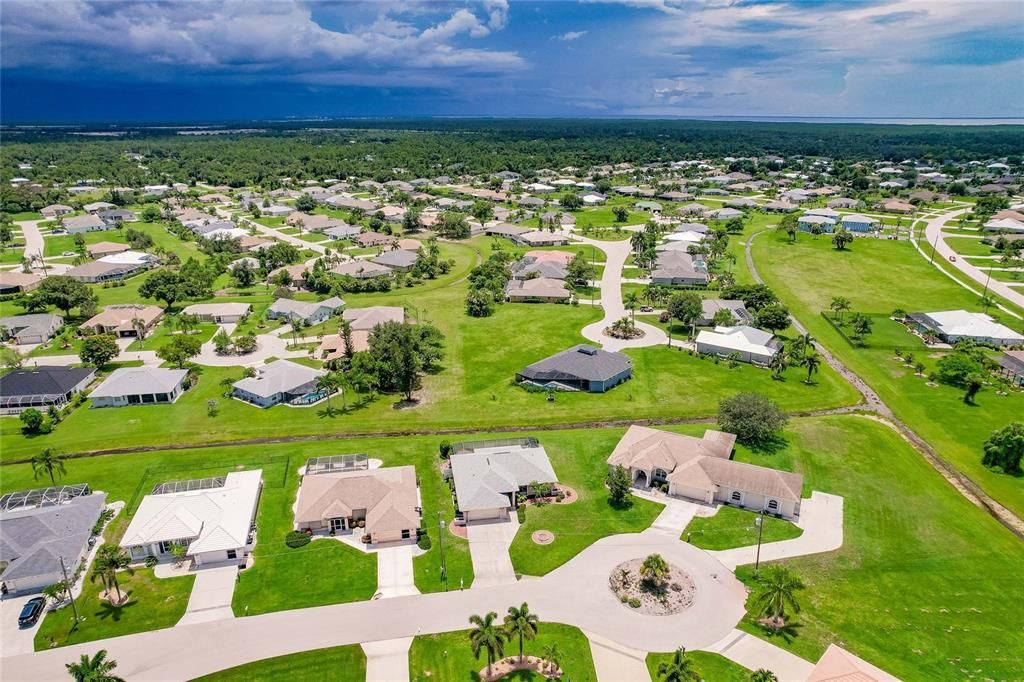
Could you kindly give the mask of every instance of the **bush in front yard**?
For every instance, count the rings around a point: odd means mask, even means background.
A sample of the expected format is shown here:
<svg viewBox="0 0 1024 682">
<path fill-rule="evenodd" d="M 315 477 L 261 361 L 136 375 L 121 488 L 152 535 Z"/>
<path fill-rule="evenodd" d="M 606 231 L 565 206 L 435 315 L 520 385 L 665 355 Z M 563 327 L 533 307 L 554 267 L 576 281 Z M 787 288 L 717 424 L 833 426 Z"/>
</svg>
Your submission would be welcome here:
<svg viewBox="0 0 1024 682">
<path fill-rule="evenodd" d="M 311 541 L 310 536 L 301 531 L 296 531 L 292 530 L 286 535 L 285 542 L 286 545 L 291 548 L 298 548 L 306 545 Z"/>
<path fill-rule="evenodd" d="M 418 537 L 417 544 L 420 549 L 426 551 L 431 549 L 432 543 L 431 539 L 429 535 L 424 533 Z"/>
</svg>

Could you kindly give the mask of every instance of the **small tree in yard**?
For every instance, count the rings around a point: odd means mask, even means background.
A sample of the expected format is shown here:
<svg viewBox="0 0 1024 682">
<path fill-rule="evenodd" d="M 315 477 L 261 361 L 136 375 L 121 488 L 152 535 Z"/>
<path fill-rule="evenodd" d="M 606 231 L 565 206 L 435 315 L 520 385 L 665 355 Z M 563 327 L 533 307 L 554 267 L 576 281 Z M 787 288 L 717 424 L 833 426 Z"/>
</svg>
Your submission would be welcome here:
<svg viewBox="0 0 1024 682">
<path fill-rule="evenodd" d="M 776 676 L 771 670 L 761 668 L 751 673 L 750 682 L 779 682 Z"/>
<path fill-rule="evenodd" d="M 108 592 L 108 597 L 111 590 L 115 590 L 117 597 L 116 601 L 110 598 L 111 603 L 119 605 L 123 602 L 123 598 L 117 577 L 117 571 L 123 570 L 130 575 L 134 572 L 130 565 L 130 556 L 119 547 L 111 544 L 104 544 L 98 551 L 93 563 L 93 572 L 90 580 L 101 580 Z"/>
<path fill-rule="evenodd" d="M 55 480 L 55 475 L 66 476 L 66 469 L 64 463 L 66 459 L 65 455 L 59 451 L 52 448 L 45 448 L 38 454 L 33 457 L 31 462 L 35 479 L 37 480 L 45 476 L 50 478 L 52 487 L 56 485 Z"/>
<path fill-rule="evenodd" d="M 42 591 L 43 595 L 54 602 L 59 603 L 63 602 L 66 597 L 68 590 L 68 586 L 66 582 L 62 580 L 47 586 Z"/>
<path fill-rule="evenodd" d="M 670 567 L 664 558 L 659 554 L 651 554 L 645 558 L 639 570 L 641 577 L 653 586 L 661 586 L 667 578 L 670 572 Z"/>
<path fill-rule="evenodd" d="M 1024 456 L 1024 422 L 1013 422 L 991 434 L 984 444 L 984 455 L 981 463 L 988 467 L 1000 467 L 1006 474 L 1017 475 L 1021 473 L 1021 463 Z"/>
<path fill-rule="evenodd" d="M 80 358 L 83 364 L 101 367 L 106 365 L 119 355 L 120 350 L 117 345 L 115 337 L 111 335 L 104 334 L 87 337 L 83 340 L 79 353 Z"/>
<path fill-rule="evenodd" d="M 785 567 L 774 565 L 767 568 L 763 573 L 760 579 L 760 584 L 755 597 L 755 604 L 763 614 L 769 617 L 771 625 L 777 629 L 782 627 L 785 623 L 787 608 L 794 613 L 800 613 L 800 606 L 795 596 L 797 591 L 804 588 L 803 583 Z"/>
<path fill-rule="evenodd" d="M 510 639 L 514 637 L 518 638 L 519 648 L 519 662 L 523 661 L 523 648 L 524 640 L 533 640 L 538 632 L 539 619 L 536 614 L 530 612 L 527 603 L 524 602 L 520 607 L 509 607 L 508 612 L 504 619 L 505 629 Z"/>
<path fill-rule="evenodd" d="M 615 206 L 612 210 L 614 217 L 615 223 L 623 223 L 627 221 L 629 217 L 629 213 L 628 209 L 622 206 Z"/>
<path fill-rule="evenodd" d="M 631 500 L 630 490 L 631 486 L 631 478 L 628 470 L 621 466 L 616 466 L 611 468 L 606 478 L 606 483 L 609 489 L 609 498 L 614 506 L 619 507 L 628 505 Z"/>
<path fill-rule="evenodd" d="M 505 642 L 507 636 L 503 628 L 495 622 L 498 616 L 496 612 L 489 612 L 483 618 L 476 614 L 469 618 L 470 624 L 474 626 L 469 635 L 471 650 L 478 660 L 481 652 L 486 650 L 488 663 L 487 668 L 487 678 L 491 677 L 491 668 L 496 657 L 503 655 Z"/>
<path fill-rule="evenodd" d="M 542 657 L 544 661 L 546 670 L 550 672 L 559 667 L 561 661 L 562 653 L 556 641 L 551 643 L 552 644 L 546 645 L 542 648 Z"/>
<path fill-rule="evenodd" d="M 663 662 L 659 664 L 657 671 L 659 679 L 665 682 L 699 682 L 701 676 L 692 667 L 692 661 L 686 657 L 685 648 L 681 647 L 674 652 L 671 662 Z"/>
<path fill-rule="evenodd" d="M 225 355 L 229 353 L 232 347 L 232 343 L 230 338 L 223 328 L 214 336 L 213 340 L 215 353 L 219 355 Z"/>
<path fill-rule="evenodd" d="M 125 682 L 123 679 L 111 673 L 118 664 L 112 659 L 107 659 L 107 650 L 100 650 L 92 658 L 86 654 L 81 655 L 79 662 L 66 664 L 69 675 L 77 682 Z"/>
<path fill-rule="evenodd" d="M 218 407 L 217 401 L 213 399 L 209 399 L 206 403 L 208 417 L 212 417 L 216 416 Z"/>
<path fill-rule="evenodd" d="M 750 445 L 764 445 L 777 438 L 787 423 L 788 417 L 777 404 L 761 394 L 754 392 L 742 392 L 719 402 L 718 421 L 720 428 L 724 431 L 736 434 L 738 441 Z"/>
<path fill-rule="evenodd" d="M 801 363 L 807 371 L 807 378 L 804 383 L 811 385 L 812 375 L 818 371 L 821 364 L 821 357 L 817 352 L 813 350 L 801 360 Z"/>
<path fill-rule="evenodd" d="M 755 316 L 756 326 L 773 332 L 777 332 L 787 328 L 790 325 L 788 308 L 776 303 L 768 305 L 756 312 Z"/>
<path fill-rule="evenodd" d="M 976 396 L 980 391 L 984 385 L 985 381 L 985 376 L 979 373 L 975 373 L 968 376 L 965 381 L 966 385 L 966 390 L 963 398 L 963 402 L 970 405 L 975 404 L 974 400 Z"/>
<path fill-rule="evenodd" d="M 835 233 L 832 239 L 832 242 L 837 250 L 844 251 L 847 245 L 853 242 L 854 238 L 848 231 L 840 227 Z"/>
<path fill-rule="evenodd" d="M 198 337 L 190 336 L 175 336 L 171 341 L 165 344 L 156 351 L 156 355 L 161 359 L 174 364 L 180 369 L 192 358 L 200 354 L 202 343 Z"/>
<path fill-rule="evenodd" d="M 38 410 L 34 408 L 28 408 L 19 413 L 19 419 L 22 423 L 22 431 L 27 434 L 39 433 L 42 429 L 45 422 L 44 415 Z"/>
</svg>

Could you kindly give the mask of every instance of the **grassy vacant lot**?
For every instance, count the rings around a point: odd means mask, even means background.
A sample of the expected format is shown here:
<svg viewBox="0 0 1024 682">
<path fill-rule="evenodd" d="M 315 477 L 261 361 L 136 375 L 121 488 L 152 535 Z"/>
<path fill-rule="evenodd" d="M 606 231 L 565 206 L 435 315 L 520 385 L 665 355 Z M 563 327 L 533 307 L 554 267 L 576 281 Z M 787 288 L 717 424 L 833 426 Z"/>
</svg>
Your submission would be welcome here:
<svg viewBox="0 0 1024 682">
<path fill-rule="evenodd" d="M 47 614 L 35 636 L 35 646 L 37 650 L 115 637 L 173 626 L 184 614 L 195 576 L 164 579 L 154 578 L 152 569 L 138 568 L 132 576 L 124 572 L 119 573 L 119 583 L 122 591 L 131 594 L 128 603 L 118 609 L 99 599 L 100 592 L 104 589 L 101 581 L 92 582 L 87 578 L 81 595 L 76 601 L 80 614 L 84 619 L 73 632 L 74 618 L 72 609 L 68 607 Z"/>
<path fill-rule="evenodd" d="M 576 502 L 568 505 L 550 504 L 542 507 L 532 506 L 527 508 L 526 522 L 521 527 L 511 547 L 510 554 L 517 573 L 537 576 L 546 574 L 567 561 L 601 537 L 614 534 L 639 532 L 648 527 L 662 510 L 662 505 L 636 498 L 630 508 L 618 509 L 610 505 L 604 479 L 607 469 L 604 462 L 621 436 L 622 429 L 602 429 L 575 432 L 573 439 L 542 439 L 560 482 L 575 489 L 580 496 Z M 552 531 L 556 538 L 551 545 L 539 546 L 531 540 L 531 533 L 541 529 Z"/>
<path fill-rule="evenodd" d="M 947 244 L 956 252 L 964 256 L 986 256 L 998 253 L 990 245 L 982 243 L 980 239 L 968 237 L 943 237 Z"/>
<path fill-rule="evenodd" d="M 894 360 L 892 350 L 852 348 L 820 314 L 835 296 L 845 296 L 851 301 L 853 309 L 884 313 L 900 307 L 908 311 L 937 311 L 961 308 L 981 312 L 977 297 L 939 273 L 907 243 L 859 238 L 846 253 L 834 250 L 828 240 L 801 234 L 795 244 L 789 244 L 784 234 L 765 233 L 754 241 L 753 251 L 759 271 L 806 327 L 874 388 L 901 419 L 934 446 L 940 455 L 961 470 L 1001 503 L 1024 515 L 1024 479 L 993 472 L 981 465 L 982 445 L 991 432 L 1024 415 L 1024 393 L 1018 392 L 1001 398 L 990 388 L 983 389 L 973 406 L 963 403 L 961 389 L 945 386 L 931 387 L 914 374 L 914 369 Z M 915 360 L 923 361 L 930 372 L 941 353 L 915 353 Z M 1006 317 L 1011 326 L 1020 326 Z"/>
<path fill-rule="evenodd" d="M 336 680 L 340 682 L 361 682 L 365 681 L 366 657 L 360 645 L 347 645 L 303 652 L 265 659 L 197 678 L 192 682 L 265 682 L 287 680 L 291 682 L 319 682 L 325 679 Z"/>
<path fill-rule="evenodd" d="M 471 680 L 479 680 L 479 671 L 487 666 L 486 652 L 481 652 L 480 660 L 474 658 L 469 643 L 469 629 L 433 635 L 422 635 L 415 638 L 409 652 L 410 681 L 414 682 Z M 562 654 L 561 666 L 565 674 L 562 679 L 593 681 L 597 679 L 588 641 L 579 629 L 563 624 L 542 622 L 539 626 L 537 638 L 524 643 L 524 654 L 540 656 L 546 645 L 557 644 Z M 507 678 L 523 682 L 545 680 L 543 676 L 528 672 L 523 672 Z M 505 645 L 505 655 L 518 655 L 518 639 Z"/>
<path fill-rule="evenodd" d="M 733 507 L 722 507 L 713 517 L 699 517 L 690 522 L 682 534 L 681 539 L 688 540 L 696 546 L 708 550 L 721 550 L 757 544 L 758 532 L 756 525 L 757 514 Z M 800 536 L 803 531 L 791 522 L 769 516 L 763 516 L 762 542 L 766 543 L 792 539 Z"/>
<path fill-rule="evenodd" d="M 785 561 L 807 586 L 798 595 L 803 611 L 792 620 L 791 635 L 770 637 L 771 642 L 813 662 L 831 642 L 836 642 L 903 679 L 956 680 L 966 679 L 1019 679 L 1024 677 L 1024 663 L 1018 654 L 1024 642 L 1024 615 L 1019 608 L 1020 582 L 1004 567 L 1024 563 L 1024 546 L 984 511 L 969 504 L 892 430 L 865 417 L 837 416 L 796 420 L 787 433 L 788 446 L 776 455 L 757 454 L 739 447 L 736 459 L 798 471 L 805 476 L 805 488 L 844 496 L 844 546 L 835 552 Z M 750 616 L 740 627 L 765 637 Z M 739 568 L 738 577 L 751 584 L 752 565 Z"/>
<path fill-rule="evenodd" d="M 127 243 L 123 233 L 129 229 L 145 233 L 153 239 L 156 246 L 161 247 L 170 252 L 176 253 L 183 263 L 188 257 L 195 257 L 201 260 L 205 259 L 205 255 L 200 252 L 195 242 L 182 240 L 167 231 L 165 225 L 161 223 L 136 222 L 124 224 L 122 228 L 95 232 L 82 233 L 86 246 L 102 242 Z M 45 238 L 44 256 L 57 256 L 66 251 L 76 252 L 75 235 L 66 234 L 49 236 Z"/>
<path fill-rule="evenodd" d="M 699 679 L 709 682 L 749 682 L 751 672 L 742 666 L 720 655 L 702 651 L 694 651 L 686 653 L 686 658 L 691 661 L 693 670 L 699 675 Z M 660 680 L 658 673 L 658 668 L 661 663 L 671 664 L 674 657 L 674 652 L 667 653 L 649 653 L 646 662 L 652 680 Z"/>
</svg>

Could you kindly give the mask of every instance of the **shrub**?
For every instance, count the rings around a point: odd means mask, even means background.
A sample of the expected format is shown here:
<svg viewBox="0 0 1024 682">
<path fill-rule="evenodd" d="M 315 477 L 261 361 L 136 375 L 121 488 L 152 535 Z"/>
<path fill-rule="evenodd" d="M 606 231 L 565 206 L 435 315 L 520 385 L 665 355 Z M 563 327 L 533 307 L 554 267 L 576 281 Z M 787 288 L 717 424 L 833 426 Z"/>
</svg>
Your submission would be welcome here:
<svg viewBox="0 0 1024 682">
<path fill-rule="evenodd" d="M 311 540 L 309 535 L 301 531 L 291 531 L 286 535 L 285 544 L 291 548 L 299 548 L 308 544 Z"/>
<path fill-rule="evenodd" d="M 517 517 L 520 524 L 525 523 L 526 519 L 526 505 L 522 505 L 517 508 Z"/>
<path fill-rule="evenodd" d="M 432 542 L 430 537 L 428 533 L 424 533 L 419 536 L 417 541 L 417 545 L 420 549 L 425 551 L 430 550 L 432 546 Z"/>
<path fill-rule="evenodd" d="M 144 563 L 147 568 L 152 568 L 158 564 L 159 562 L 158 558 L 154 555 L 150 554 L 145 558 Z"/>
<path fill-rule="evenodd" d="M 635 609 L 641 607 L 641 601 L 635 597 L 631 597 L 628 602 L 629 606 Z"/>
<path fill-rule="evenodd" d="M 450 457 L 453 452 L 453 447 L 449 440 L 442 440 L 439 446 L 439 452 L 441 460 L 446 460 L 450 458 Z"/>
</svg>

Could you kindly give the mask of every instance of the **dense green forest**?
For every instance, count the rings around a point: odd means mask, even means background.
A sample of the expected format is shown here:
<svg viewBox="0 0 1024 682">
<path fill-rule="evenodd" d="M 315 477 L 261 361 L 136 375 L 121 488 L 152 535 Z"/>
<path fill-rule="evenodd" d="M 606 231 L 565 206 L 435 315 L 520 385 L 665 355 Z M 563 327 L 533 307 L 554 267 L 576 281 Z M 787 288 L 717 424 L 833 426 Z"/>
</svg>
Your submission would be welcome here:
<svg viewBox="0 0 1024 682">
<path fill-rule="evenodd" d="M 270 185 L 282 176 L 303 179 L 343 178 L 352 175 L 385 180 L 397 177 L 431 177 L 441 174 L 516 171 L 624 162 L 645 163 L 690 158 L 763 155 L 822 156 L 852 161 L 881 159 L 897 161 L 910 158 L 961 161 L 1020 155 L 1024 150 L 1022 126 L 967 126 L 624 120 L 526 120 L 462 119 L 458 120 L 352 120 L 295 124 L 258 124 L 264 132 L 194 136 L 178 135 L 175 128 L 140 127 L 109 128 L 120 137 L 81 137 L 74 128 L 4 128 L 0 160 L 2 180 L 27 173 L 17 164 L 30 162 L 32 181 L 71 183 L 86 179 L 100 179 L 117 185 L 134 186 L 168 180 L 241 186 L 251 184 Z M 126 156 L 129 151 L 144 155 L 143 164 Z"/>
</svg>

